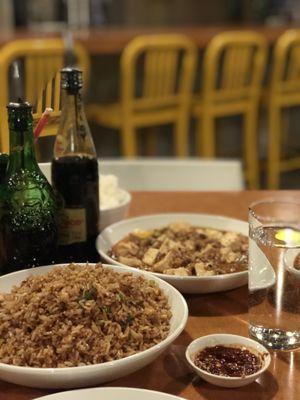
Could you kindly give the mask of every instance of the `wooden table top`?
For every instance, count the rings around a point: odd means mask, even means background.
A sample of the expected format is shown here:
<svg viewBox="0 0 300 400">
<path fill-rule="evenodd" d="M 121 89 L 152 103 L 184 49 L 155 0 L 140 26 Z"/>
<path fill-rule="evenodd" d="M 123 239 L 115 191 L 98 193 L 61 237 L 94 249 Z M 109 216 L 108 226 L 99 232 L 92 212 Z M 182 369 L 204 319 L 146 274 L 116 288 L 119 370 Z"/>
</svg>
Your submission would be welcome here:
<svg viewBox="0 0 300 400">
<path fill-rule="evenodd" d="M 177 395 L 189 400 L 267 400 L 271 399 L 282 400 L 300 400 L 300 351 L 290 352 L 279 352 L 273 355 L 270 367 L 257 381 L 243 388 L 231 389 L 218 388 L 195 377 L 186 366 L 184 359 L 184 352 L 186 347 L 191 341 L 199 336 L 214 333 L 229 333 L 247 336 L 247 286 L 224 293 L 186 296 L 190 313 L 186 329 L 167 351 L 154 362 L 141 370 L 128 376 L 109 383 L 104 386 L 122 386 L 137 387 L 161 391 Z M 249 192 L 227 192 L 159 193 L 145 192 L 133 193 L 133 199 L 130 216 L 145 214 L 172 212 L 204 212 L 229 216 L 247 220 L 247 207 L 253 201 L 267 197 L 300 199 L 300 191 L 262 192 L 257 191 Z M 51 391 L 21 387 L 0 381 L 0 400 L 30 400 L 51 393 Z"/>
<path fill-rule="evenodd" d="M 141 28 L 119 27 L 109 27 L 85 30 L 73 31 L 74 38 L 82 42 L 88 50 L 90 54 L 117 54 L 121 52 L 127 43 L 135 37 L 140 35 L 166 33 L 180 33 L 188 35 L 192 39 L 193 39 L 199 48 L 205 48 L 210 40 L 218 33 L 228 30 L 253 30 L 263 34 L 269 44 L 273 44 L 282 33 L 287 29 L 291 28 L 291 26 L 279 26 L 279 27 L 247 25 L 223 25 L 213 26 L 208 26 L 167 27 L 153 28 Z M 14 39 L 54 37 L 59 36 L 59 33 L 52 33 L 20 29 L 9 31 L 0 31 L 0 46 Z"/>
</svg>

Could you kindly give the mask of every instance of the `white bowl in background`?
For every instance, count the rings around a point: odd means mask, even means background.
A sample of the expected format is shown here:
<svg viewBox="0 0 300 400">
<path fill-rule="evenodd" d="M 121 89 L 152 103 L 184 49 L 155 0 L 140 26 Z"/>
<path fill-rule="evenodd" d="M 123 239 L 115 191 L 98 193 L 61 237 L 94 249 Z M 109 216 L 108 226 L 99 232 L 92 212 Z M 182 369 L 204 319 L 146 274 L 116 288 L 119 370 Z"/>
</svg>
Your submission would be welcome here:
<svg viewBox="0 0 300 400">
<path fill-rule="evenodd" d="M 0 362 L 0 379 L 9 382 L 30 387 L 58 389 L 67 389 L 90 386 L 110 381 L 122 377 L 142 368 L 156 359 L 180 334 L 184 330 L 188 316 L 188 308 L 185 300 L 181 294 L 169 284 L 161 280 L 146 272 L 135 270 L 135 269 L 109 265 L 103 265 L 107 268 L 119 273 L 131 273 L 137 276 L 144 276 L 145 279 L 155 281 L 167 297 L 171 308 L 172 315 L 169 334 L 163 341 L 146 350 L 118 360 L 93 365 L 73 367 L 57 368 L 41 368 L 18 366 L 11 365 Z M 41 275 L 55 268 L 57 265 L 42 267 L 24 270 L 6 275 L 0 277 L 0 292 L 10 292 L 13 286 L 20 284 L 23 280 L 32 275 Z M 61 264 L 62 268 L 68 264 Z"/>
<path fill-rule="evenodd" d="M 242 336 L 229 334 L 213 334 L 198 338 L 190 343 L 186 350 L 186 359 L 194 371 L 202 378 L 206 381 L 212 384 L 223 387 L 232 388 L 244 386 L 249 384 L 257 379 L 269 366 L 271 359 L 270 354 L 266 348 L 259 343 L 251 339 Z M 262 367 L 256 373 L 242 377 L 229 377 L 221 375 L 212 374 L 198 367 L 194 363 L 194 358 L 198 352 L 206 347 L 216 346 L 217 345 L 237 345 L 244 346 L 262 356 Z"/>
<path fill-rule="evenodd" d="M 115 399 L 129 400 L 184 400 L 176 396 L 161 392 L 143 389 L 136 388 L 118 387 L 104 387 L 102 388 L 98 388 L 84 389 L 73 391 L 63 392 L 49 395 L 41 397 L 34 400 L 81 400 L 85 398 L 89 400 L 117 400 Z"/>
<path fill-rule="evenodd" d="M 177 221 L 184 221 L 196 226 L 213 228 L 223 230 L 239 232 L 248 237 L 248 223 L 240 220 L 222 216 L 205 214 L 179 213 L 172 214 L 160 214 L 131 218 L 112 225 L 106 228 L 97 238 L 96 245 L 98 251 L 100 255 L 106 262 L 124 267 L 128 267 L 109 256 L 109 251 L 117 242 L 136 229 L 147 230 L 162 227 Z M 225 291 L 239 287 L 247 284 L 248 280 L 248 270 L 239 272 L 221 275 L 198 277 L 200 276 L 177 276 L 157 273 L 152 274 L 166 281 L 183 293 L 208 293 Z"/>
<path fill-rule="evenodd" d="M 119 205 L 109 208 L 101 208 L 101 205 L 100 208 L 100 231 L 104 230 L 107 226 L 111 225 L 118 222 L 122 220 L 127 216 L 129 209 L 131 201 L 131 194 L 125 190 L 123 189 L 119 189 L 123 194 L 123 200 Z"/>
</svg>

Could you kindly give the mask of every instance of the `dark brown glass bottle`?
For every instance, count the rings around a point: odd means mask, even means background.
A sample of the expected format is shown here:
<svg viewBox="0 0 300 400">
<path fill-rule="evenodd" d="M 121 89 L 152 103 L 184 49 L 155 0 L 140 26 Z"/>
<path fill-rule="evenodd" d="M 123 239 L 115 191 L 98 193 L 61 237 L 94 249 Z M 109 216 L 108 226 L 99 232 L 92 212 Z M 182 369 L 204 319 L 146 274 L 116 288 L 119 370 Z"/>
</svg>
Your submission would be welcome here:
<svg viewBox="0 0 300 400">
<path fill-rule="evenodd" d="M 95 242 L 99 231 L 99 182 L 97 157 L 94 145 L 84 112 L 81 96 L 82 80 L 82 71 L 74 68 L 64 68 L 61 72 L 61 84 L 63 103 L 61 120 L 54 148 L 54 155 L 52 163 L 52 183 L 57 193 L 60 205 L 59 220 L 59 262 L 84 262 L 88 261 L 93 262 L 100 260 L 95 246 Z"/>
</svg>

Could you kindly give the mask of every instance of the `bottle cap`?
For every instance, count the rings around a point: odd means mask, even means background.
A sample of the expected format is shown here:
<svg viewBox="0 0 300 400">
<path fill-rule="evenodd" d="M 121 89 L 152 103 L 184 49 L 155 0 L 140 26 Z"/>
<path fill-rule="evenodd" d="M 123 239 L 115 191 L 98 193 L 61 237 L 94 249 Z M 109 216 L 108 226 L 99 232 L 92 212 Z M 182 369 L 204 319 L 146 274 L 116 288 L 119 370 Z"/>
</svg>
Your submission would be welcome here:
<svg viewBox="0 0 300 400">
<path fill-rule="evenodd" d="M 32 106 L 29 102 L 25 102 L 21 101 L 19 102 L 11 102 L 7 105 L 8 113 L 8 121 L 11 128 L 15 130 L 22 131 L 27 130 L 28 128 L 28 123 L 32 123 Z"/>
<path fill-rule="evenodd" d="M 20 110 L 30 110 L 32 109 L 32 105 L 28 102 L 25 102 L 22 101 L 18 102 L 10 102 L 7 106 L 8 111 L 15 110 L 13 109 Z"/>
<path fill-rule="evenodd" d="M 81 70 L 77 68 L 70 67 L 66 67 L 61 70 L 61 86 L 62 88 L 67 90 L 68 92 L 72 94 L 76 94 L 77 93 L 79 89 L 81 89 L 83 85 L 82 70 Z"/>
</svg>

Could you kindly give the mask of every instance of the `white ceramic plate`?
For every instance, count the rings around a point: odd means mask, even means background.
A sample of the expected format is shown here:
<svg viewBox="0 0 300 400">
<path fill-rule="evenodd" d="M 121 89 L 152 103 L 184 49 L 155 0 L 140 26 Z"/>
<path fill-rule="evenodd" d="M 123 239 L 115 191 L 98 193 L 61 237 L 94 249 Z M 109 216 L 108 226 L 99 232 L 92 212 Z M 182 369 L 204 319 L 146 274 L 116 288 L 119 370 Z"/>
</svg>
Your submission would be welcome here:
<svg viewBox="0 0 300 400">
<path fill-rule="evenodd" d="M 124 267 L 125 265 L 120 263 L 109 256 L 108 253 L 112 246 L 135 229 L 141 229 L 146 230 L 165 226 L 174 221 L 184 221 L 196 226 L 213 228 L 223 230 L 238 232 L 248 236 L 248 223 L 243 221 L 231 218 L 220 216 L 205 214 L 196 214 L 188 213 L 184 214 L 176 213 L 174 214 L 162 214 L 146 216 L 128 219 L 112 225 L 108 227 L 98 236 L 96 244 L 99 253 L 103 259 L 111 264 L 119 265 Z M 202 277 L 192 276 L 186 277 L 169 275 L 157 273 L 152 274 L 166 281 L 184 293 L 207 293 L 224 291 L 236 288 L 247 284 L 248 280 L 248 271 L 244 271 L 230 274 Z"/>
<path fill-rule="evenodd" d="M 16 366 L 0 363 L 0 379 L 17 384 L 33 387 L 42 388 L 62 388 L 67 389 L 91 386 L 113 380 L 129 374 L 147 365 L 156 359 L 180 334 L 183 330 L 186 324 L 188 316 L 188 310 L 186 302 L 180 293 L 170 285 L 148 273 L 130 268 L 125 268 L 117 266 L 104 265 L 108 268 L 120 273 L 130 272 L 134 275 L 142 275 L 147 279 L 155 281 L 163 291 L 168 298 L 172 314 L 170 331 L 168 336 L 160 343 L 142 352 L 117 360 L 100 364 L 68 368 L 39 368 Z M 0 292 L 9 292 L 13 286 L 19 284 L 26 278 L 31 275 L 40 275 L 54 268 L 56 266 L 47 266 L 20 271 L 0 277 Z"/>
<path fill-rule="evenodd" d="M 142 389 L 133 388 L 111 387 L 105 388 L 99 388 L 85 389 L 73 391 L 64 392 L 46 396 L 34 400 L 80 400 L 84 399 L 93 400 L 160 400 L 183 400 L 182 398 L 164 393 L 160 392 Z"/>
</svg>

